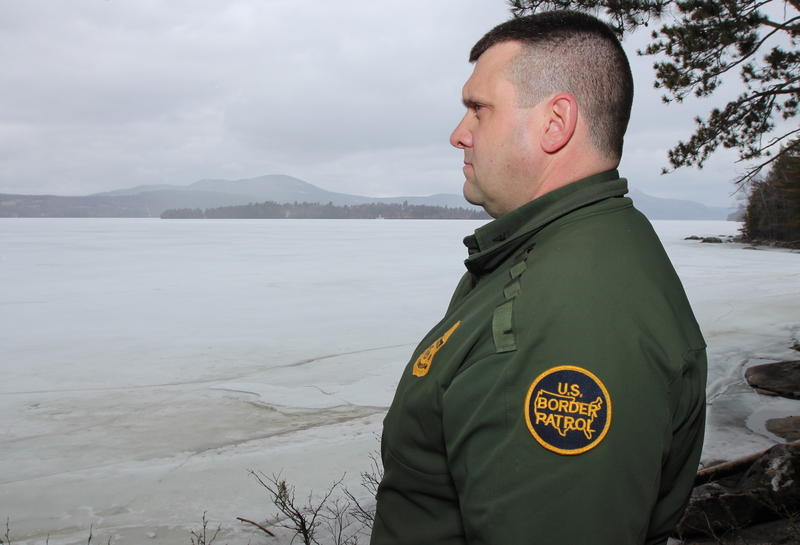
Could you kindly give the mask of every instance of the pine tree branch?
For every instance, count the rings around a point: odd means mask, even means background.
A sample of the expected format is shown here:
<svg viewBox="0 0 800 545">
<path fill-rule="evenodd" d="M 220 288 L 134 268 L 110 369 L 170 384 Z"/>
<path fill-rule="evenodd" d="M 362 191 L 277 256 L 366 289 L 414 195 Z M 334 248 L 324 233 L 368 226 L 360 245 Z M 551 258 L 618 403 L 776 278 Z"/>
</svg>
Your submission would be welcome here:
<svg viewBox="0 0 800 545">
<path fill-rule="evenodd" d="M 800 133 L 800 128 L 793 130 L 788 132 L 779 137 L 776 137 L 770 140 L 768 144 L 762 147 L 755 150 L 755 156 L 759 156 L 765 151 L 773 147 L 781 142 L 785 139 L 795 134 Z M 746 156 L 745 158 L 741 158 L 736 161 L 737 163 L 744 161 L 748 159 Z"/>
<path fill-rule="evenodd" d="M 672 91 L 674 96 L 682 98 L 686 96 L 692 89 L 702 82 L 717 78 L 731 69 L 737 66 L 757 53 L 759 49 L 771 36 L 780 31 L 780 29 L 774 29 L 753 46 L 749 53 L 743 55 L 737 60 L 729 64 L 720 65 L 718 69 L 708 72 L 704 71 L 698 76 L 691 78 L 687 85 L 681 85 L 684 90 L 678 93 L 666 86 L 666 87 Z M 720 58 L 723 51 L 730 46 L 726 45 L 711 51 L 701 59 L 704 62 L 710 59 Z M 658 52 L 664 52 L 662 47 L 658 51 L 648 52 L 649 55 Z M 689 68 L 690 72 L 696 70 L 696 68 Z"/>
<path fill-rule="evenodd" d="M 800 16 L 796 16 L 782 23 L 775 22 L 768 19 L 762 20 L 762 24 L 773 28 L 777 30 L 787 30 L 793 34 L 797 32 L 800 28 L 799 26 L 792 23 L 800 21 Z"/>
<path fill-rule="evenodd" d="M 764 91 L 756 92 L 748 95 L 744 95 L 737 100 L 732 102 L 734 104 L 738 106 L 742 106 L 755 100 L 766 97 L 772 97 L 777 95 L 790 94 L 800 94 L 800 87 L 795 87 L 787 89 L 780 89 L 781 85 L 786 85 L 793 82 L 786 82 L 782 84 L 779 84 L 774 88 Z"/>
<path fill-rule="evenodd" d="M 758 2 L 749 7 L 749 8 L 746 13 L 749 14 L 754 12 L 760 8 L 765 5 L 767 5 L 773 2 L 773 0 L 763 0 L 760 2 Z"/>
<path fill-rule="evenodd" d="M 741 187 L 747 186 L 763 169 L 777 160 L 782 157 L 785 153 L 779 153 L 769 159 L 762 162 L 761 163 L 750 168 L 742 175 L 733 180 L 734 184 Z"/>
</svg>

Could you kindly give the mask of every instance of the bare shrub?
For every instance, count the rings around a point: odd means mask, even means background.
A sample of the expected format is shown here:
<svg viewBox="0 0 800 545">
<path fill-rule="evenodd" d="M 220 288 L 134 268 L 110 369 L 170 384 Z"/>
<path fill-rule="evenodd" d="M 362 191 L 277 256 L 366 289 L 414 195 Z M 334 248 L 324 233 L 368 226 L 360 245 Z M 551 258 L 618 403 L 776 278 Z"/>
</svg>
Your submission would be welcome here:
<svg viewBox="0 0 800 545">
<path fill-rule="evenodd" d="M 278 516 L 275 526 L 289 530 L 293 533 L 293 538 L 300 537 L 304 545 L 319 545 L 317 534 L 318 529 L 325 519 L 325 511 L 326 505 L 336 489 L 340 486 L 344 479 L 344 475 L 329 486 L 321 498 L 315 501 L 312 490 L 304 504 L 300 502 L 295 497 L 295 486 L 288 483 L 278 473 L 268 476 L 263 473 L 250 470 L 249 472 L 269 494 L 271 503 L 278 509 Z"/>
<path fill-rule="evenodd" d="M 3 538 L 0 539 L 0 545 L 11 545 L 12 543 L 10 535 L 10 519 L 8 516 L 5 523 L 5 529 L 4 533 Z"/>
<path fill-rule="evenodd" d="M 375 499 L 377 495 L 378 487 L 383 476 L 383 466 L 380 458 L 377 452 L 370 453 L 370 466 L 368 470 L 361 473 L 361 487 L 368 493 L 370 498 L 369 503 L 358 499 L 349 489 L 343 490 L 351 505 L 351 509 L 350 514 L 365 528 L 371 530 L 374 524 L 375 510 Z"/>
<path fill-rule="evenodd" d="M 191 541 L 191 545 L 212 545 L 217 538 L 221 530 L 221 524 L 217 525 L 216 529 L 210 532 L 208 527 L 209 523 L 206 517 L 206 513 L 204 510 L 201 521 L 201 528 L 197 530 L 192 530 L 190 539 Z"/>
<path fill-rule="evenodd" d="M 352 514 L 352 507 L 350 502 L 342 498 L 335 498 L 326 505 L 323 516 L 324 524 L 328 531 L 331 537 L 331 545 L 358 545 L 358 535 L 363 527 L 359 522 Z"/>
</svg>

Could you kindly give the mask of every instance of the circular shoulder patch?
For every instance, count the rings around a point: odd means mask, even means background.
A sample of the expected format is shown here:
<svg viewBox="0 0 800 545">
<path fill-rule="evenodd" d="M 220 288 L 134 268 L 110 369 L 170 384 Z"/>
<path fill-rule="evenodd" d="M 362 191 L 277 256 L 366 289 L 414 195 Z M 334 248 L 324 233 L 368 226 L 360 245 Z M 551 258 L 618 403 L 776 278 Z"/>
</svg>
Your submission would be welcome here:
<svg viewBox="0 0 800 545">
<path fill-rule="evenodd" d="M 548 450 L 565 455 L 574 455 L 583 453 L 597 446 L 605 437 L 611 425 L 612 409 L 610 396 L 605 386 L 597 376 L 583 368 L 569 365 L 564 365 L 551 368 L 540 374 L 532 383 L 527 393 L 524 410 L 527 427 L 538 443 Z"/>
</svg>

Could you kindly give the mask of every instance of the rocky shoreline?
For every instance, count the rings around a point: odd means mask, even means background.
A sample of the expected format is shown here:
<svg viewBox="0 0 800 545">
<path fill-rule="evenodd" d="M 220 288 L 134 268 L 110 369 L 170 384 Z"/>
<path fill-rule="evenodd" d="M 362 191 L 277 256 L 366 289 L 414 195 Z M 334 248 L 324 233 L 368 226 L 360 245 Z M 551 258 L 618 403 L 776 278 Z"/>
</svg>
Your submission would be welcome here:
<svg viewBox="0 0 800 545">
<path fill-rule="evenodd" d="M 758 250 L 764 247 L 773 248 L 777 248 L 793 250 L 800 250 L 800 240 L 788 241 L 782 241 L 755 239 L 747 239 L 740 235 L 734 235 L 702 236 L 692 235 L 684 238 L 684 240 L 689 240 L 698 241 L 702 243 L 737 243 L 744 244 L 746 249 Z"/>
<path fill-rule="evenodd" d="M 703 469 L 698 472 L 689 504 L 676 530 L 676 537 L 684 545 L 739 544 L 755 545 L 778 544 L 800 544 L 800 402 L 797 414 L 768 420 L 766 424 L 768 431 L 788 441 L 755 454 L 734 460 L 722 462 Z M 748 385 L 761 395 L 777 396 L 800 401 L 800 360 L 788 360 L 753 366 L 746 370 L 744 377 Z M 800 343 L 796 343 L 792 348 L 800 352 Z"/>
</svg>

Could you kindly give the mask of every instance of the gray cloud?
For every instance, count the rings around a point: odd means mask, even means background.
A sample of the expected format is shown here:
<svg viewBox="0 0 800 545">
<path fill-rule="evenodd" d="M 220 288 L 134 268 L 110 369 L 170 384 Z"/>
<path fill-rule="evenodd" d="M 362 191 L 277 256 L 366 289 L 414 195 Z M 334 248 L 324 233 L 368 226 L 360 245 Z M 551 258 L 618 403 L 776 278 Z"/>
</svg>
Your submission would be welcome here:
<svg viewBox="0 0 800 545">
<path fill-rule="evenodd" d="M 448 147 L 448 135 L 462 114 L 460 88 L 472 69 L 465 60 L 470 47 L 486 30 L 510 16 L 505 1 L 465 0 L 314 3 L 308 6 L 284 0 L 170 1 L 76 0 L 68 3 L 31 0 L 0 4 L 0 192 L 81 194 L 146 183 L 188 183 L 206 177 L 242 177 L 273 173 L 292 174 L 331 190 L 377 195 L 459 192 L 461 153 Z M 707 111 L 708 103 L 664 107 L 652 89 L 652 59 L 633 58 L 637 97 L 622 170 L 639 189 L 658 195 L 691 198 L 712 203 L 726 203 L 734 170 L 729 153 L 705 171 L 658 176 L 667 148 L 691 131 L 693 115 Z M 632 39 L 627 50 L 642 46 Z"/>
</svg>

